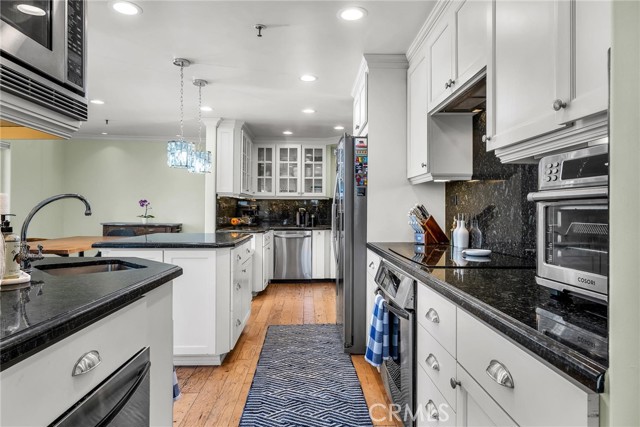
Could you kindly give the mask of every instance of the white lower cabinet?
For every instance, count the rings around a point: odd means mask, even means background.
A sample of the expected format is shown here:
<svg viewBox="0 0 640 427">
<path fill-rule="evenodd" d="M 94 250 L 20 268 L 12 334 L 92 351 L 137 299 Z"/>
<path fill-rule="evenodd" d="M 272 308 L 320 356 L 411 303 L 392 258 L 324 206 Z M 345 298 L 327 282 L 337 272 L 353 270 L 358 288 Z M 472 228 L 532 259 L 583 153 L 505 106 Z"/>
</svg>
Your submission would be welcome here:
<svg viewBox="0 0 640 427">
<path fill-rule="evenodd" d="M 312 235 L 312 279 L 335 279 L 335 261 L 331 239 L 331 230 L 313 230 Z"/>
<path fill-rule="evenodd" d="M 457 414 L 457 427 L 496 426 L 513 426 L 517 425 L 507 414 L 459 364 L 457 367 L 457 380 L 460 384 L 456 388 L 458 405 Z"/>
<path fill-rule="evenodd" d="M 254 238 L 254 244 L 255 250 L 253 258 L 253 269 L 252 292 L 257 293 L 264 291 L 273 277 L 273 258 L 274 254 L 273 249 L 273 231 L 269 231 L 264 233 L 257 233 L 253 234 Z"/>
<path fill-rule="evenodd" d="M 173 360 L 176 365 L 220 365 L 227 354 L 235 345 L 250 315 L 253 281 L 253 264 L 254 248 L 251 240 L 235 248 L 199 249 L 176 249 L 162 248 L 154 250 L 136 249 L 110 249 L 102 250 L 103 256 L 138 257 L 181 266 L 184 274 L 174 280 L 173 305 Z M 235 289 L 240 284 L 239 290 Z"/>
<path fill-rule="evenodd" d="M 375 298 L 375 292 L 377 288 L 377 284 L 375 280 L 376 273 L 381 260 L 379 256 L 370 250 L 367 250 L 367 263 L 366 294 L 365 311 L 366 321 L 365 325 L 366 337 L 365 344 L 368 340 L 370 327 L 370 323 L 372 315 Z"/>
<path fill-rule="evenodd" d="M 416 407 L 414 412 L 417 427 L 428 426 L 432 427 L 441 426 L 455 426 L 457 414 L 444 397 L 436 386 L 431 380 L 422 366 L 418 365 L 416 368 Z"/>
<path fill-rule="evenodd" d="M 140 299 L 101 319 L 68 337 L 0 372 L 0 393 L 2 397 L 1 426 L 25 426 L 48 425 L 115 372 L 133 356 L 146 347 L 150 347 L 151 374 L 150 379 L 150 425 L 170 425 L 172 421 L 172 399 L 171 395 L 173 370 L 171 356 L 171 283 L 167 283 L 146 294 Z M 77 376 L 72 376 L 74 367 L 84 355 L 91 351 L 98 351 L 101 361 L 94 369 Z M 169 327 L 169 333 L 161 329 Z"/>
</svg>

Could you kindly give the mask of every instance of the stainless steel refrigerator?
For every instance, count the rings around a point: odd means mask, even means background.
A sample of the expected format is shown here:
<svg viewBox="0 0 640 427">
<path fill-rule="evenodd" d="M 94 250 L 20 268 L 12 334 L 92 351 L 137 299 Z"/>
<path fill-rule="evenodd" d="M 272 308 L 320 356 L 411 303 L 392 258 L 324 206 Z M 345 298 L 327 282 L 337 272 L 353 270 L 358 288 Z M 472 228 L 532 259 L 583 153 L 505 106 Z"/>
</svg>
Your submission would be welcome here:
<svg viewBox="0 0 640 427">
<path fill-rule="evenodd" d="M 342 334 L 345 352 L 356 354 L 365 354 L 366 322 L 366 251 L 367 221 L 368 163 L 368 142 L 366 137 L 352 137 L 345 134 L 339 142 L 336 152 L 336 179 L 332 209 L 332 242 L 334 246 L 336 269 L 336 287 L 337 323 L 342 326 Z"/>
</svg>

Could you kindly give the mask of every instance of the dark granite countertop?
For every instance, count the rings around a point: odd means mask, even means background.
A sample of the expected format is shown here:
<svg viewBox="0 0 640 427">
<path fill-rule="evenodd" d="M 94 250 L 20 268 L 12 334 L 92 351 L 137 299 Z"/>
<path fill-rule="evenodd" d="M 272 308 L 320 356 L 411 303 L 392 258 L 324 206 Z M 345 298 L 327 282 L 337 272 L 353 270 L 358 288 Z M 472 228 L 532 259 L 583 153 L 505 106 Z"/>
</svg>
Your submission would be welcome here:
<svg viewBox="0 0 640 427">
<path fill-rule="evenodd" d="M 139 222 L 104 222 L 100 225 L 119 226 L 137 226 L 144 227 L 163 226 L 167 226 L 171 227 L 176 226 L 182 226 L 182 223 L 177 223 L 155 222 L 149 222 L 145 223 Z"/>
<path fill-rule="evenodd" d="M 604 392 L 604 374 L 607 369 L 608 361 L 579 348 L 573 348 L 538 330 L 537 313 L 543 310 L 555 314 L 593 333 L 607 338 L 607 308 L 603 305 L 577 299 L 557 299 L 550 290 L 535 283 L 535 268 L 458 268 L 433 268 L 409 260 L 390 251 L 388 243 L 368 243 L 367 247 L 476 317 L 505 335 L 562 372 L 593 391 Z"/>
<path fill-rule="evenodd" d="M 252 234 L 242 233 L 227 233 L 219 232 L 217 233 L 164 233 L 150 234 L 100 242 L 93 244 L 93 248 L 184 248 L 199 249 L 222 248 L 236 247 L 244 243 L 252 238 Z"/>
<path fill-rule="evenodd" d="M 94 265 L 114 260 L 114 258 L 47 258 L 34 263 L 34 268 L 31 274 L 31 282 L 17 285 L 3 285 L 0 289 L 0 370 L 6 369 L 136 300 L 146 293 L 181 275 L 183 270 L 177 266 L 136 258 L 117 258 L 123 262 L 143 267 L 126 270 L 67 276 L 53 275 L 37 268 L 55 265 Z"/>
<path fill-rule="evenodd" d="M 230 226 L 219 229 L 218 228 L 218 232 L 224 233 L 235 232 L 258 233 L 262 233 L 267 232 L 273 230 L 303 230 L 307 231 L 312 230 L 330 230 L 332 226 L 328 225 L 320 225 L 312 227 L 301 227 L 297 226 L 265 224 L 266 225 L 250 225 Z"/>
</svg>

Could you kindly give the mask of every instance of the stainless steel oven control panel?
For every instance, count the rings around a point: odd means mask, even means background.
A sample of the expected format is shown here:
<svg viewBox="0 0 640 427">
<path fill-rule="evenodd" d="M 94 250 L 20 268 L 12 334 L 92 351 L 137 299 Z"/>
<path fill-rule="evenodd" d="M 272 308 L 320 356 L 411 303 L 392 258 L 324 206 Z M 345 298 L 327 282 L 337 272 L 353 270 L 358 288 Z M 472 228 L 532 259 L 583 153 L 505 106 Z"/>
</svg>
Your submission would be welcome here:
<svg viewBox="0 0 640 427">
<path fill-rule="evenodd" d="M 588 148 L 567 153 L 563 153 L 542 158 L 539 165 L 539 190 L 542 191 L 556 189 L 576 188 L 598 186 L 606 186 L 608 181 L 608 169 L 609 165 L 608 144 L 600 144 Z"/>
</svg>

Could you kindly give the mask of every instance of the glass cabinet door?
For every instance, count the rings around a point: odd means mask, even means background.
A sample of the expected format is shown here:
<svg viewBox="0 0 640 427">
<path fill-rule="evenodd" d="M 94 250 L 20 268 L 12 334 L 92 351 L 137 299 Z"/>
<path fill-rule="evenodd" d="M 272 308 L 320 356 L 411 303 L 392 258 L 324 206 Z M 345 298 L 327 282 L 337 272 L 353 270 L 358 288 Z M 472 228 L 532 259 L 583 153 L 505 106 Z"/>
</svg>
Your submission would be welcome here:
<svg viewBox="0 0 640 427">
<path fill-rule="evenodd" d="M 303 193 L 306 195 L 325 195 L 325 190 L 324 186 L 325 164 L 324 160 L 325 156 L 325 147 L 303 147 Z"/>
<path fill-rule="evenodd" d="M 258 146 L 256 152 L 257 171 L 256 176 L 256 192 L 263 195 L 274 195 L 274 169 L 275 165 L 274 152 L 274 146 Z"/>
<path fill-rule="evenodd" d="M 300 195 L 299 184 L 300 146 L 278 146 L 278 176 L 277 193 L 284 195 Z"/>
</svg>

